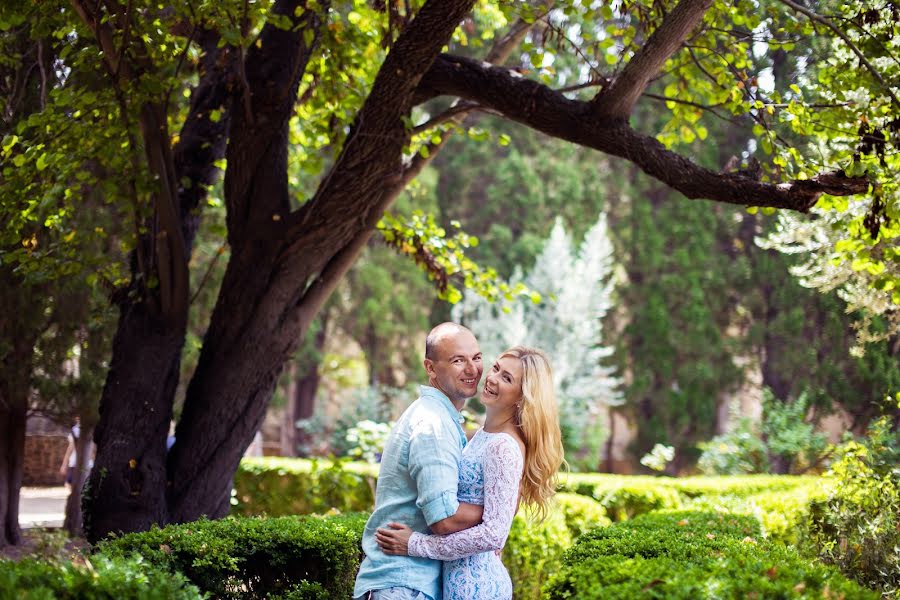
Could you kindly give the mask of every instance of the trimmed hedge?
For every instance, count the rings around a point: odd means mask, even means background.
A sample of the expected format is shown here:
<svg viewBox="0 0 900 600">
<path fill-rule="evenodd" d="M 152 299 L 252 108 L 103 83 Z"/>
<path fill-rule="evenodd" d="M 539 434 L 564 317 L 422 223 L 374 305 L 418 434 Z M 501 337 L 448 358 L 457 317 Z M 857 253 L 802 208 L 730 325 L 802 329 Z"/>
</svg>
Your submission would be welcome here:
<svg viewBox="0 0 900 600">
<path fill-rule="evenodd" d="M 379 466 L 356 462 L 283 458 L 252 458 L 242 460 L 235 476 L 232 514 L 247 516 L 263 515 L 275 516 L 324 513 L 334 509 L 343 512 L 371 511 L 374 505 L 374 491 Z"/>
<path fill-rule="evenodd" d="M 52 599 L 73 600 L 198 600 L 202 598 L 200 591 L 181 575 L 168 572 L 146 564 L 140 556 L 112 558 L 100 556 L 90 558 L 90 565 L 55 564 L 32 559 L 17 561 L 0 560 L 0 600 L 47 600 Z"/>
<path fill-rule="evenodd" d="M 213 521 L 205 520 L 132 534 L 101 542 L 96 549 L 100 555 L 117 558 L 139 553 L 153 566 L 183 575 L 202 591 L 218 598 L 261 598 L 270 597 L 291 598 L 342 599 L 350 597 L 361 557 L 361 538 L 367 514 L 350 514 L 327 517 L 229 518 Z"/>
<path fill-rule="evenodd" d="M 586 534 L 565 554 L 561 571 L 548 582 L 544 589 L 546 597 L 553 599 L 589 599 L 663 598 L 691 600 L 698 598 L 810 598 L 877 599 L 879 595 L 847 579 L 833 568 L 811 563 L 787 547 L 761 539 L 759 522 L 749 516 L 693 511 L 669 511 L 649 514 Z"/>
<path fill-rule="evenodd" d="M 574 494 L 561 493 L 556 495 L 552 507 L 544 521 L 538 522 L 520 513 L 514 518 L 510 534 L 503 552 L 503 561 L 512 578 L 515 600 L 537 599 L 541 597 L 541 589 L 548 576 L 560 568 L 564 551 L 571 546 L 573 541 L 585 532 L 611 524 L 602 506 L 592 499 Z"/>
</svg>

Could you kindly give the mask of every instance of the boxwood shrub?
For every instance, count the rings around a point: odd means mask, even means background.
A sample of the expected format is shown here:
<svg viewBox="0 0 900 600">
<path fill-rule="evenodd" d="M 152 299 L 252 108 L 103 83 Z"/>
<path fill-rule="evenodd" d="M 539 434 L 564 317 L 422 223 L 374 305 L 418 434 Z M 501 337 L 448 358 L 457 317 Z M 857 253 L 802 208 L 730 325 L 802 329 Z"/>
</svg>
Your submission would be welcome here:
<svg viewBox="0 0 900 600">
<path fill-rule="evenodd" d="M 664 598 L 677 599 L 718 598 L 810 598 L 877 599 L 879 595 L 845 578 L 836 569 L 811 562 L 785 546 L 760 538 L 760 524 L 750 516 L 693 511 L 672 511 L 646 514 L 633 520 L 588 532 L 564 555 L 562 569 L 544 587 L 545 596 L 552 599 L 586 599 Z"/>
<path fill-rule="evenodd" d="M 0 560 L 0 600 L 197 600 L 202 598 L 200 591 L 184 577 L 149 565 L 139 556 L 110 558 L 99 556 L 90 558 L 88 563 L 79 565 L 50 563 L 29 558 L 18 561 Z"/>
<path fill-rule="evenodd" d="M 316 460 L 285 458 L 254 458 L 242 460 L 235 476 L 232 514 L 247 516 L 264 514 L 274 516 L 323 513 L 333 509 L 344 512 L 371 511 L 374 505 L 374 493 L 378 466 L 346 461 Z"/>
<path fill-rule="evenodd" d="M 564 551 L 569 548 L 574 540 L 584 532 L 609 525 L 609 521 L 602 506 L 590 498 L 574 494 L 559 493 L 555 496 L 552 507 L 544 521 L 536 521 L 521 511 L 514 519 L 510 534 L 503 552 L 503 561 L 509 572 L 513 583 L 515 600 L 537 599 L 541 597 L 541 589 L 549 575 L 559 570 Z"/>
<path fill-rule="evenodd" d="M 366 517 L 363 513 L 326 517 L 302 516 L 259 519 L 232 517 L 214 521 L 204 520 L 131 534 L 101 542 L 96 549 L 100 555 L 117 558 L 140 553 L 148 563 L 173 573 L 181 573 L 202 591 L 218 598 L 262 598 L 272 596 L 286 598 L 350 598 L 361 555 L 360 543 Z"/>
</svg>

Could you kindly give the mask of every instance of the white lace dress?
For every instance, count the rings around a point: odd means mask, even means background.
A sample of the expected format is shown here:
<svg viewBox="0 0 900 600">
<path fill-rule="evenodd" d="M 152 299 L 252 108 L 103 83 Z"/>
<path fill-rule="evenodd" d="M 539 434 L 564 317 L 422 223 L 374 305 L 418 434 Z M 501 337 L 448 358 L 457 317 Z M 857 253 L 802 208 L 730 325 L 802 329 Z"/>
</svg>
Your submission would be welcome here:
<svg viewBox="0 0 900 600">
<path fill-rule="evenodd" d="M 506 433 L 490 433 L 480 429 L 464 449 L 460 463 L 460 476 L 457 493 L 459 501 L 485 506 L 481 524 L 456 533 L 442 536 L 413 533 L 409 540 L 408 549 L 410 555 L 445 561 L 443 567 L 443 600 L 503 600 L 512 598 L 512 585 L 509 575 L 495 551 L 504 547 L 517 507 L 519 488 L 524 466 L 523 456 L 516 440 Z"/>
</svg>

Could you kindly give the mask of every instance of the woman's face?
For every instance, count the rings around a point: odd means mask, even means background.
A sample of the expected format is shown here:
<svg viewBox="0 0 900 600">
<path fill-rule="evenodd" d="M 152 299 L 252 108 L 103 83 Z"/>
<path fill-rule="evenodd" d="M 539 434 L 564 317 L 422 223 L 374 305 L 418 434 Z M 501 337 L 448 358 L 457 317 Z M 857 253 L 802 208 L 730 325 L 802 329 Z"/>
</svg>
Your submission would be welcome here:
<svg viewBox="0 0 900 600">
<path fill-rule="evenodd" d="M 495 409 L 503 409 L 514 407 L 520 400 L 522 396 L 522 384 L 523 368 L 520 359 L 508 356 L 499 358 L 494 364 L 485 378 L 480 400 L 485 407 L 491 407 Z"/>
</svg>

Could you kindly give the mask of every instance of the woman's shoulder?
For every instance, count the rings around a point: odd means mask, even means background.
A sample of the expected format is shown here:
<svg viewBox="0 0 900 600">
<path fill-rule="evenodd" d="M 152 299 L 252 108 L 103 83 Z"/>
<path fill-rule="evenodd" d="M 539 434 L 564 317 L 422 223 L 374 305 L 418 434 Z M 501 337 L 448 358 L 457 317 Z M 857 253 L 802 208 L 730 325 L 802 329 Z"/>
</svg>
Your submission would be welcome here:
<svg viewBox="0 0 900 600">
<path fill-rule="evenodd" d="M 492 433 L 484 431 L 489 437 L 488 442 L 488 446 L 498 449 L 503 448 L 516 449 L 523 459 L 525 455 L 525 443 L 518 432 L 504 430 Z"/>
</svg>

